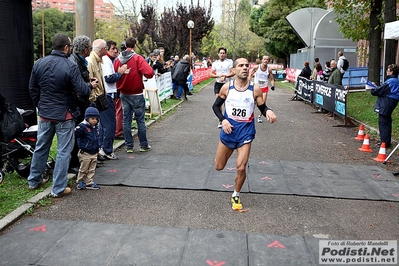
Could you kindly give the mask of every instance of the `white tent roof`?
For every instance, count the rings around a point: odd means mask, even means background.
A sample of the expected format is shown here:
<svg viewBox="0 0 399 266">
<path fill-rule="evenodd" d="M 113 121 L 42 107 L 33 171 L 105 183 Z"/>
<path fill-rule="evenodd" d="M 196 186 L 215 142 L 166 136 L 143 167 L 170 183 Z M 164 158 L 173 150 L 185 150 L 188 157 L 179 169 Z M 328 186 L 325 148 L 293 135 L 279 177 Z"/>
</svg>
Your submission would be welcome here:
<svg viewBox="0 0 399 266">
<path fill-rule="evenodd" d="M 313 30 L 319 21 L 328 11 L 324 9 L 318 8 L 303 8 L 290 13 L 286 18 L 286 19 L 296 33 L 298 37 L 302 40 L 304 44 L 308 47 L 314 46 L 313 41 Z"/>
<path fill-rule="evenodd" d="M 385 26 L 384 35 L 384 39 L 399 39 L 399 21 L 395 21 L 395 22 L 386 23 Z"/>
</svg>

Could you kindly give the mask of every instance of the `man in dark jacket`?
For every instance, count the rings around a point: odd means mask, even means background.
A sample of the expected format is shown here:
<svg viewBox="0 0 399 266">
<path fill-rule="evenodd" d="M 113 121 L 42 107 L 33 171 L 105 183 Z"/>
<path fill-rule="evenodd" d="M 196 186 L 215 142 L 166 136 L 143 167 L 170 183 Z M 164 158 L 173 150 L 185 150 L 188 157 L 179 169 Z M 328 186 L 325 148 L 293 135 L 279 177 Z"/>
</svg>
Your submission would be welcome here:
<svg viewBox="0 0 399 266">
<path fill-rule="evenodd" d="M 88 63 L 86 59 L 90 54 L 92 50 L 92 45 L 91 41 L 89 37 L 84 35 L 80 35 L 80 36 L 75 37 L 73 41 L 73 51 L 68 59 L 77 64 L 79 70 L 82 77 L 85 82 L 89 82 L 89 74 L 90 74 L 87 67 Z M 84 120 L 84 114 L 86 109 L 84 109 L 81 115 Z"/>
<path fill-rule="evenodd" d="M 89 72 L 87 67 L 88 63 L 86 59 L 90 54 L 92 50 L 92 44 L 91 39 L 87 36 L 83 35 L 79 35 L 74 38 L 73 43 L 73 51 L 69 57 L 69 59 L 77 65 L 79 69 L 81 75 L 83 79 L 86 83 L 90 82 Z M 86 109 L 90 106 L 89 97 L 81 97 L 78 95 L 76 95 L 76 103 L 79 109 L 80 113 L 79 115 L 75 117 L 75 127 L 84 120 L 84 116 Z M 79 149 L 76 140 L 71 154 L 71 158 L 68 171 L 70 173 L 77 174 L 79 170 L 80 165 L 78 155 Z M 100 154 L 99 156 L 99 164 L 106 160 Z"/>
<path fill-rule="evenodd" d="M 187 79 L 190 73 L 190 66 L 189 62 L 190 58 L 189 55 L 185 55 L 177 64 L 174 68 L 172 78 L 179 86 L 178 92 L 176 98 L 181 100 L 181 96 L 182 92 L 180 88 L 184 88 L 183 89 L 185 93 L 185 98 L 187 101 L 187 95 L 191 95 L 187 83 Z"/>
<path fill-rule="evenodd" d="M 56 160 L 53 177 L 53 183 L 51 193 L 53 197 L 59 197 L 67 195 L 71 193 L 71 188 L 67 187 L 67 174 L 70 156 L 74 143 L 74 133 L 75 123 L 73 114 L 76 112 L 74 103 L 75 95 L 85 97 L 90 94 L 91 89 L 97 86 L 96 80 L 89 83 L 85 83 L 81 76 L 78 66 L 69 60 L 68 57 L 71 53 L 71 41 L 69 37 L 63 34 L 56 34 L 53 39 L 53 50 L 51 54 L 37 61 L 32 70 L 29 85 L 29 90 L 34 103 L 38 109 L 39 121 L 38 126 L 37 141 L 34 153 L 32 157 L 30 174 L 28 180 L 29 188 L 33 190 L 38 188 L 44 184 L 42 176 L 48 159 L 50 149 L 54 135 L 56 133 L 58 143 Z"/>
</svg>

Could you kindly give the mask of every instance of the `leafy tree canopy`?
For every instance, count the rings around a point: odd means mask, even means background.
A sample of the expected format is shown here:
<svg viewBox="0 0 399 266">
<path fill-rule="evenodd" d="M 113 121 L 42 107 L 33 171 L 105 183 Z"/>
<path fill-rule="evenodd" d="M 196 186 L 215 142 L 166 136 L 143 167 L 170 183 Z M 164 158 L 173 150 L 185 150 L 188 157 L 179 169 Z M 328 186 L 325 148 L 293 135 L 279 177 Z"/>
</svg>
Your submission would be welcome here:
<svg viewBox="0 0 399 266">
<path fill-rule="evenodd" d="M 327 8 L 323 0 L 301 0 L 297 1 L 287 0 L 270 0 L 264 4 L 261 8 L 254 10 L 251 15 L 250 22 L 250 30 L 266 39 L 265 47 L 268 52 L 277 57 L 283 58 L 287 61 L 291 53 L 295 53 L 298 49 L 303 47 L 303 44 L 294 32 L 286 20 L 286 16 L 299 9 L 309 7 Z"/>
<path fill-rule="evenodd" d="M 34 58 L 37 59 L 43 56 L 42 51 L 42 16 L 44 11 L 44 37 L 45 55 L 48 55 L 52 50 L 52 40 L 55 34 L 60 33 L 65 34 L 69 36 L 73 36 L 74 24 L 75 18 L 74 14 L 61 12 L 59 9 L 53 8 L 47 8 L 45 9 L 38 9 L 34 11 L 32 15 L 33 23 L 33 30 L 34 52 Z"/>
<path fill-rule="evenodd" d="M 164 12 L 159 15 L 155 4 L 151 1 L 144 1 L 140 8 L 140 16 L 136 14 L 132 8 L 136 6 L 137 1 L 132 0 L 132 6 L 124 6 L 125 1 L 119 0 L 115 17 L 110 21 L 95 20 L 95 38 L 99 38 L 107 40 L 111 39 L 120 44 L 126 37 L 133 36 L 137 38 L 137 52 L 147 55 L 154 49 L 161 46 L 165 48 L 165 58 L 176 54 L 182 56 L 189 53 L 190 31 L 187 27 L 187 22 L 190 20 L 194 21 L 195 26 L 192 30 L 192 50 L 195 54 L 200 53 L 202 39 L 209 35 L 214 26 L 214 20 L 211 15 L 212 11 L 212 1 L 207 8 L 200 4 L 200 0 L 195 3 L 191 0 L 190 4 L 177 3 L 175 8 L 165 8 Z M 52 49 L 51 44 L 53 36 L 57 33 L 61 32 L 66 34 L 72 38 L 75 36 L 74 29 L 75 15 L 70 13 L 64 13 L 57 9 L 52 9 L 44 8 L 45 22 L 45 48 L 46 54 L 50 53 Z M 35 58 L 41 57 L 42 52 L 42 14 L 40 9 L 33 12 L 34 44 Z"/>
<path fill-rule="evenodd" d="M 144 53 L 149 54 L 154 48 L 161 47 L 165 47 L 165 58 L 176 54 L 182 56 L 189 53 L 190 31 L 187 26 L 188 21 L 192 20 L 195 26 L 192 30 L 192 50 L 195 54 L 199 52 L 202 39 L 210 34 L 215 22 L 211 16 L 212 10 L 212 1 L 208 8 L 204 8 L 198 0 L 196 4 L 192 1 L 188 6 L 182 3 L 177 3 L 175 8 L 165 8 L 163 12 L 158 19 L 157 10 L 155 4 L 151 2 L 144 2 L 140 10 L 141 18 L 139 22 L 131 24 L 131 31 L 133 36 L 137 37 L 139 46 Z"/>
<path fill-rule="evenodd" d="M 345 37 L 354 41 L 365 40 L 369 41 L 368 50 L 363 46 L 358 47 L 358 57 L 366 62 L 367 59 L 369 68 L 368 75 L 368 79 L 379 83 L 380 77 L 381 54 L 382 44 L 382 35 L 384 27 L 384 23 L 390 22 L 396 20 L 397 1 L 393 0 L 346 0 L 336 1 L 330 0 L 329 5 L 333 7 L 337 16 L 336 20 L 339 25 L 339 29 Z M 396 46 L 394 40 L 387 40 L 386 45 L 386 50 L 385 59 L 386 65 L 390 63 L 395 63 Z"/>
<path fill-rule="evenodd" d="M 339 30 L 345 38 L 351 39 L 353 41 L 358 41 L 364 39 L 364 40 L 368 39 L 370 21 L 369 17 L 371 5 L 371 1 L 357 0 L 344 0 L 340 1 L 330 1 L 331 6 L 332 5 L 337 16 L 336 20 L 339 25 Z"/>
<path fill-rule="evenodd" d="M 228 53 L 228 57 L 234 59 L 239 57 L 243 57 L 247 58 L 251 61 L 255 61 L 259 54 L 264 53 L 263 44 L 265 40 L 249 30 L 249 19 L 252 9 L 251 4 L 249 0 L 230 0 L 224 7 L 224 11 L 222 14 L 222 22 L 217 24 L 212 31 L 212 32 L 208 37 L 203 39 L 202 46 L 202 54 L 205 56 L 209 56 L 214 59 L 218 59 L 218 48 L 222 47 L 227 48 Z"/>
<path fill-rule="evenodd" d="M 112 40 L 116 42 L 118 46 L 125 40 L 128 35 L 129 37 L 129 27 L 130 27 L 129 23 L 125 20 L 118 17 L 116 17 L 112 20 L 106 22 L 101 20 L 95 19 L 95 38 L 100 38 L 106 40 Z"/>
</svg>

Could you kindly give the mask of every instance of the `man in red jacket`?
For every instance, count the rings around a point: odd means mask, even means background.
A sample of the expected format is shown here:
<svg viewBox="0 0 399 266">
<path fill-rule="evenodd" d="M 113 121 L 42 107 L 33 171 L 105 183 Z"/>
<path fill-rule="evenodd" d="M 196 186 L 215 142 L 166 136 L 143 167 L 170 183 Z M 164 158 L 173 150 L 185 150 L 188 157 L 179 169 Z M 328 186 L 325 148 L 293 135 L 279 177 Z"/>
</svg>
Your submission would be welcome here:
<svg viewBox="0 0 399 266">
<path fill-rule="evenodd" d="M 123 131 L 127 153 L 133 153 L 133 138 L 131 132 L 131 126 L 133 113 L 134 113 L 138 128 L 138 136 L 140 144 L 140 151 L 145 152 L 152 149 L 147 140 L 145 120 L 145 103 L 143 77 L 144 75 L 147 79 L 154 77 L 154 72 L 152 68 L 145 60 L 142 56 L 135 53 L 134 50 L 136 47 L 136 39 L 132 37 L 126 39 L 126 50 L 122 52 L 114 62 L 114 68 L 116 72 L 125 63 L 130 70 L 129 74 L 123 75 L 121 79 L 117 82 L 117 87 L 120 92 L 120 97 L 122 101 L 123 115 Z"/>
</svg>

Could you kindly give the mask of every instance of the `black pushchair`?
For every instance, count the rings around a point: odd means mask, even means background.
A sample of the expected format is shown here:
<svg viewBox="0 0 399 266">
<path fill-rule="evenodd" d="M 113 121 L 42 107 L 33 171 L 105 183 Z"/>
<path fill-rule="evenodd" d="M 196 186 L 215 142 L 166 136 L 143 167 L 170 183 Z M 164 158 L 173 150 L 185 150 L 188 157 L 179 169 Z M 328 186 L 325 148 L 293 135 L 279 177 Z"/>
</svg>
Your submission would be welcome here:
<svg viewBox="0 0 399 266">
<path fill-rule="evenodd" d="M 26 111 L 15 107 L 11 104 L 5 101 L 4 95 L 0 95 L 1 112 L 0 123 L 0 152 L 1 156 L 0 167 L 0 182 L 2 182 L 6 173 L 16 172 L 22 177 L 27 178 L 30 173 L 30 169 L 31 161 L 37 138 L 37 126 L 32 126 L 24 130 L 25 124 L 22 116 L 34 112 L 32 111 Z M 45 170 L 42 177 L 47 182 L 52 176 L 55 163 L 55 160 L 50 156 L 47 162 Z M 9 124 L 5 124 L 5 119 L 9 119 Z M 7 131 L 4 127 L 12 130 Z M 9 118 L 11 115 L 14 119 Z"/>
</svg>

